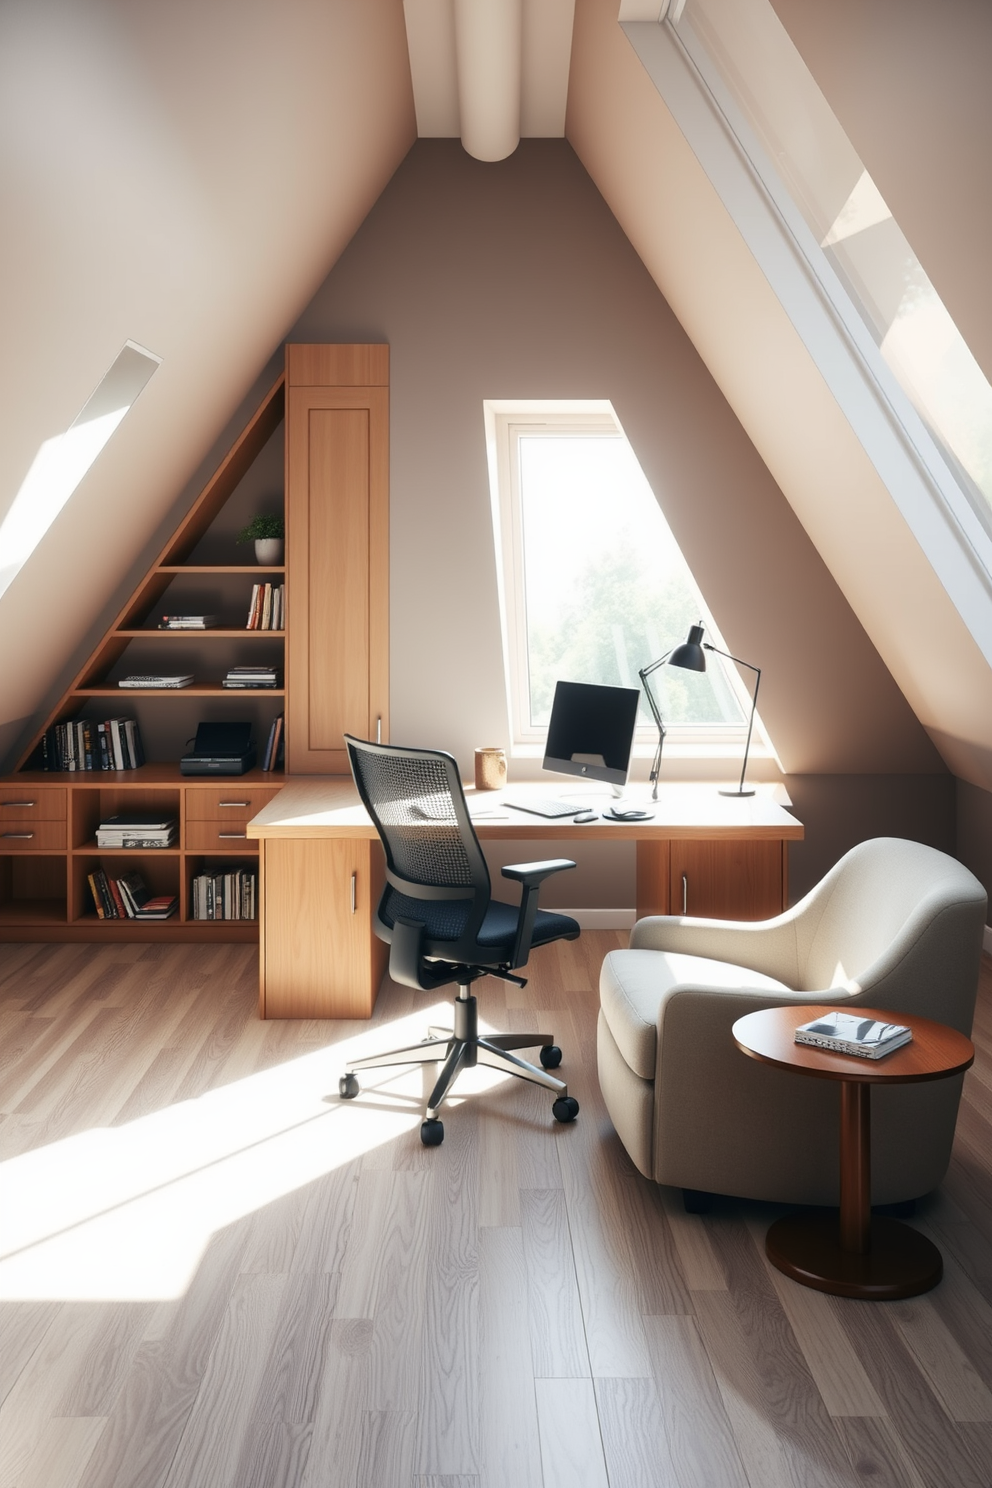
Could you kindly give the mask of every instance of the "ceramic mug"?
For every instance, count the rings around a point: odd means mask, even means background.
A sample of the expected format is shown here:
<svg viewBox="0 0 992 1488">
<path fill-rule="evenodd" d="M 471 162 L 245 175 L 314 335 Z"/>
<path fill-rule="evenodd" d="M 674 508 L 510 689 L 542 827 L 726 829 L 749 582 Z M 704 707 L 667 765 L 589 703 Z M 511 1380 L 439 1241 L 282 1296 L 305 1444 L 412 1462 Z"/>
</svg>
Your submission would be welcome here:
<svg viewBox="0 0 992 1488">
<path fill-rule="evenodd" d="M 475 750 L 475 785 L 478 790 L 494 790 L 502 788 L 506 783 L 507 769 L 506 752 L 500 747 L 480 747 Z"/>
</svg>

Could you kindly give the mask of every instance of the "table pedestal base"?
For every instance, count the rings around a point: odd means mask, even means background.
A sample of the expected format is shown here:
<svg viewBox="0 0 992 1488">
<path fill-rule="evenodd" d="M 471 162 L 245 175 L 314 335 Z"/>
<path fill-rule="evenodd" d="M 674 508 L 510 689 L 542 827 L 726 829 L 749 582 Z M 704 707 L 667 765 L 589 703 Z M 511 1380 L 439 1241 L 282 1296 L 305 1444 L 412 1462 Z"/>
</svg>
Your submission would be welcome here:
<svg viewBox="0 0 992 1488">
<path fill-rule="evenodd" d="M 837 1295 L 868 1300 L 892 1300 L 921 1294 L 935 1287 L 942 1277 L 942 1258 L 937 1248 L 916 1230 L 894 1219 L 872 1216 L 870 1223 L 870 1249 L 863 1254 L 841 1248 L 838 1215 L 800 1213 L 783 1217 L 769 1228 L 766 1239 L 766 1254 L 777 1269 L 803 1285 Z"/>
</svg>

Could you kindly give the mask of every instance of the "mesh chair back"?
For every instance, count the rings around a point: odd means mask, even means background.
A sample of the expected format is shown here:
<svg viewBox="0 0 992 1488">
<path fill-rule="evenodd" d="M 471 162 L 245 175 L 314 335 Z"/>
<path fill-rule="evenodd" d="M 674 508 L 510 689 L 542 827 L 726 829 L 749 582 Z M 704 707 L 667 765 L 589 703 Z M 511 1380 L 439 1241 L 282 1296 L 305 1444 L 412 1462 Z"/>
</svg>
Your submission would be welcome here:
<svg viewBox="0 0 992 1488">
<path fill-rule="evenodd" d="M 355 782 L 383 843 L 391 879 L 398 887 L 415 886 L 464 889 L 466 899 L 474 895 L 481 908 L 488 902 L 491 887 L 488 870 L 466 806 L 456 761 L 446 752 L 374 744 L 345 735 Z"/>
</svg>

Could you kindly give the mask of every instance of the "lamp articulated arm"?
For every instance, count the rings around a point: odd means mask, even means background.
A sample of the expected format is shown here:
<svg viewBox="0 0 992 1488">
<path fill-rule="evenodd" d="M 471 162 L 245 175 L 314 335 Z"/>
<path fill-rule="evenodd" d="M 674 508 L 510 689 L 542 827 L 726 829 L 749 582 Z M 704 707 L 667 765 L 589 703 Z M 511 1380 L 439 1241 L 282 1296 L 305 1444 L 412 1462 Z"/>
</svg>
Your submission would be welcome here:
<svg viewBox="0 0 992 1488">
<path fill-rule="evenodd" d="M 704 649 L 727 658 L 739 666 L 745 667 L 755 673 L 756 677 L 753 693 L 739 788 L 735 791 L 720 792 L 729 795 L 752 795 L 755 791 L 745 789 L 745 779 L 759 687 L 761 678 L 761 669 L 714 646 L 710 643 L 703 642 Z"/>
<path fill-rule="evenodd" d="M 659 732 L 659 738 L 653 761 L 649 778 L 652 785 L 652 799 L 657 800 L 661 762 L 666 731 L 659 706 L 648 682 L 648 677 L 667 662 L 672 653 L 670 649 L 665 655 L 646 667 L 639 670 L 638 674 L 654 720 Z"/>
</svg>

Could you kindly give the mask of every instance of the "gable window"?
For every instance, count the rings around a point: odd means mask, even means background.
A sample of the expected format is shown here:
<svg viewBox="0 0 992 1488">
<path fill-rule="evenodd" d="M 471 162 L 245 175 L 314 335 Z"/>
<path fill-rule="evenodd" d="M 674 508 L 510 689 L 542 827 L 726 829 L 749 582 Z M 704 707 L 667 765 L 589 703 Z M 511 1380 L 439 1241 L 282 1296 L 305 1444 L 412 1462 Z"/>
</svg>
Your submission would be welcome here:
<svg viewBox="0 0 992 1488">
<path fill-rule="evenodd" d="M 498 553 L 501 557 L 501 601 L 512 737 L 517 746 L 543 742 L 558 679 L 638 688 L 638 671 L 683 639 L 691 625 L 702 622 L 716 645 L 723 645 L 687 563 L 609 403 L 514 406 L 486 403 Z M 705 674 L 663 668 L 653 676 L 671 742 L 720 753 L 743 745 L 750 700 L 737 673 L 713 657 Z M 658 738 L 642 696 L 637 735 L 645 748 Z"/>
</svg>

